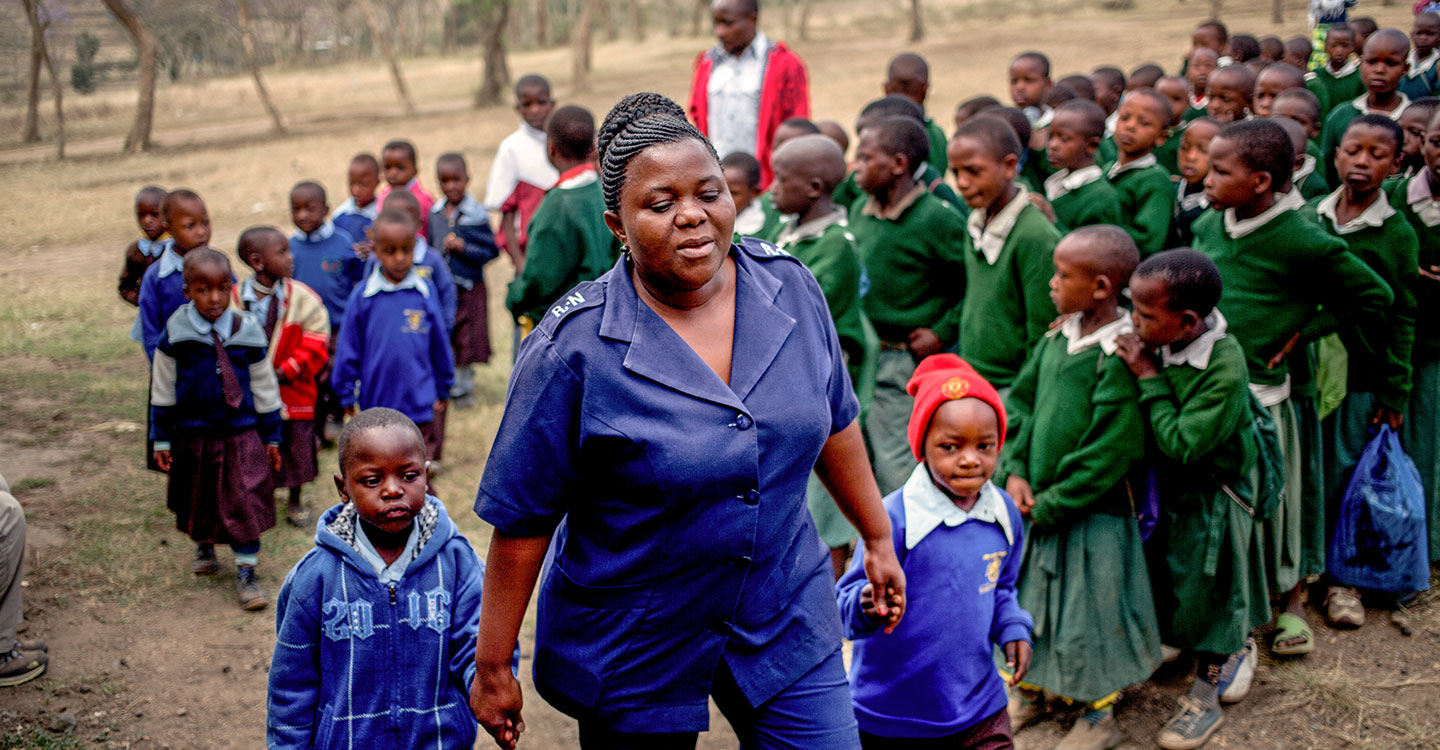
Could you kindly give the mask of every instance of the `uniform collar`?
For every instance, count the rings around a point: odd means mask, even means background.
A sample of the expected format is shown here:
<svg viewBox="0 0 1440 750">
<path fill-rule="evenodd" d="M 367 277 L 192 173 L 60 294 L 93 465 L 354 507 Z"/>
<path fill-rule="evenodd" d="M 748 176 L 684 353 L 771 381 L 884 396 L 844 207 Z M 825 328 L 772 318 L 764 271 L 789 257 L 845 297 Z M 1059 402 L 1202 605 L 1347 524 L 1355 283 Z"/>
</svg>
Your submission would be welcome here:
<svg viewBox="0 0 1440 750">
<path fill-rule="evenodd" d="M 403 579 L 404 572 L 416 555 L 418 541 L 420 534 L 419 524 L 412 522 L 411 530 L 403 550 L 393 563 L 387 565 L 364 531 L 357 513 L 355 522 L 354 545 L 361 558 L 368 564 L 378 577 L 381 584 L 396 583 Z"/>
<path fill-rule="evenodd" d="M 1133 332 L 1133 326 L 1130 315 L 1122 313 L 1119 318 L 1098 328 L 1087 335 L 1081 335 L 1081 314 L 1074 314 L 1069 317 L 1055 330 L 1067 339 L 1067 354 L 1077 354 L 1098 345 L 1106 355 L 1112 355 L 1119 349 L 1116 340 L 1119 336 Z"/>
<path fill-rule="evenodd" d="M 862 215 L 871 216 L 891 221 L 895 221 L 913 204 L 928 191 L 925 185 L 917 183 L 911 191 L 887 208 L 882 208 L 874 196 L 868 196 L 861 210 Z"/>
<path fill-rule="evenodd" d="M 188 323 L 200 336 L 208 338 L 213 330 L 219 332 L 222 343 L 228 341 L 234 332 L 233 315 L 232 310 L 228 307 L 213 323 L 201 316 L 193 304 L 188 304 L 184 307 Z"/>
<path fill-rule="evenodd" d="M 1327 219 L 1337 234 L 1346 235 L 1368 228 L 1381 228 L 1387 219 L 1396 213 L 1384 192 L 1380 191 L 1375 200 L 1357 216 L 1347 223 L 1341 225 L 1338 220 L 1336 211 L 1344 190 L 1343 186 L 1321 200 L 1316 209 L 1318 214 Z"/>
<path fill-rule="evenodd" d="M 142 237 L 137 240 L 137 247 L 143 256 L 150 257 L 158 257 L 174 242 L 166 233 L 153 240 L 147 237 Z"/>
<path fill-rule="evenodd" d="M 1318 161 L 1314 155 L 1306 154 L 1303 159 L 1301 166 L 1292 173 L 1292 186 L 1294 190 L 1299 190 L 1300 186 L 1314 171 L 1317 165 Z"/>
<path fill-rule="evenodd" d="M 426 298 L 430 298 L 430 289 L 413 266 L 407 276 L 399 282 L 393 282 L 384 275 L 378 264 L 366 279 L 362 297 L 371 297 L 382 292 L 394 292 L 413 288 Z"/>
<path fill-rule="evenodd" d="M 993 265 L 999 258 L 1009 234 L 1013 229 L 1021 212 L 1029 202 L 1028 191 L 1016 182 L 1017 192 L 1010 202 L 986 224 L 984 210 L 972 211 L 967 221 L 967 230 L 976 250 L 982 254 L 988 264 Z"/>
<path fill-rule="evenodd" d="M 1207 95 L 1203 95 L 1197 98 L 1193 93 L 1189 95 L 1189 103 L 1192 109 L 1206 109 L 1209 100 Z"/>
<path fill-rule="evenodd" d="M 546 143 L 547 136 L 543 129 L 532 127 L 529 123 L 522 120 L 517 132 L 523 133 L 527 137 L 534 141 L 543 145 Z M 406 189 L 410 189 L 409 184 Z"/>
<path fill-rule="evenodd" d="M 1304 199 L 1297 188 L 1288 193 L 1277 193 L 1275 203 L 1271 208 L 1249 219 L 1239 219 L 1234 208 L 1225 209 L 1222 217 L 1225 231 L 1233 239 L 1239 239 L 1261 228 L 1287 211 L 1294 210 L 1304 205 Z"/>
<path fill-rule="evenodd" d="M 413 252 L 413 263 L 416 265 L 422 264 L 428 256 L 429 248 L 428 241 L 422 236 L 417 234 L 415 238 L 415 244 Z"/>
<path fill-rule="evenodd" d="M 1048 127 L 1053 120 L 1054 112 L 1053 108 L 1047 105 L 1043 105 L 1036 107 L 1026 108 L 1024 111 L 1028 118 L 1030 115 L 1030 110 L 1035 110 L 1035 115 L 1031 120 L 1031 124 L 1034 129 L 1042 129 Z"/>
<path fill-rule="evenodd" d="M 1156 165 L 1159 161 L 1152 151 L 1143 156 L 1123 164 L 1117 160 L 1110 168 L 1106 176 L 1111 180 L 1128 171 L 1134 170 Z"/>
<path fill-rule="evenodd" d="M 969 521 L 996 524 L 1002 529 L 1008 544 L 1014 544 L 1014 534 L 1008 509 L 998 489 L 988 480 L 980 490 L 978 499 L 969 512 L 963 510 L 947 495 L 935 485 L 927 466 L 922 461 L 914 470 L 904 486 L 902 496 L 905 515 L 905 549 L 911 550 L 940 525 L 955 527 Z"/>
<path fill-rule="evenodd" d="M 265 289 L 258 284 L 253 276 L 241 282 L 239 289 L 239 297 L 242 303 L 254 304 L 264 299 L 272 298 L 283 302 L 285 285 L 283 279 L 279 281 L 273 289 Z"/>
<path fill-rule="evenodd" d="M 584 186 L 596 182 L 598 178 L 595 168 L 592 163 L 587 162 L 570 169 L 559 175 L 554 186 L 557 189 L 570 189 Z"/>
<path fill-rule="evenodd" d="M 353 197 L 348 198 L 333 211 L 332 216 L 346 215 L 351 214 L 362 216 L 372 221 L 378 217 L 380 201 L 374 198 L 370 203 L 363 207 L 358 206 L 355 202 Z"/>
<path fill-rule="evenodd" d="M 1359 60 L 1353 57 L 1348 59 L 1344 65 L 1337 70 L 1331 67 L 1331 63 L 1327 60 L 1324 69 L 1331 76 L 1337 78 L 1343 78 L 1358 70 L 1359 66 Z"/>
<path fill-rule="evenodd" d="M 765 33 L 757 29 L 756 33 L 750 44 L 738 54 L 731 55 L 722 45 L 717 44 L 715 48 L 717 58 L 721 60 L 739 61 L 748 60 L 763 60 L 772 45 Z"/>
<path fill-rule="evenodd" d="M 1409 97 L 1404 92 L 1396 92 L 1400 98 L 1400 103 L 1392 110 L 1388 110 L 1373 109 L 1368 106 L 1368 93 L 1362 94 L 1351 102 L 1352 106 L 1362 114 L 1376 114 L 1383 115 L 1392 119 L 1397 119 L 1400 115 L 1410 103 Z"/>
<path fill-rule="evenodd" d="M 334 235 L 335 229 L 333 222 L 327 219 L 321 226 L 314 231 L 309 233 L 302 231 L 297 231 L 297 236 L 306 242 L 314 243 L 326 240 Z"/>
<path fill-rule="evenodd" d="M 172 242 L 163 249 L 157 262 L 158 268 L 157 273 L 159 278 L 165 278 L 182 270 L 184 259 L 175 248 L 174 243 Z"/>
<path fill-rule="evenodd" d="M 1406 75 L 1410 78 L 1416 78 L 1428 72 L 1435 67 L 1437 60 L 1440 60 L 1440 49 L 1432 49 L 1431 53 L 1422 60 L 1417 58 L 1417 51 L 1412 47 L 1408 57 L 1409 68 Z"/>
<path fill-rule="evenodd" d="M 789 220 L 784 227 L 777 238 L 776 244 L 785 249 L 797 242 L 819 237 L 831 226 L 837 224 L 843 227 L 848 225 L 844 209 L 837 206 L 834 211 L 803 224 L 798 224 L 798 216 Z"/>
<path fill-rule="evenodd" d="M 1198 208 L 1208 208 L 1209 202 L 1206 196 L 1202 185 L 1200 190 L 1190 193 L 1185 192 L 1189 184 L 1183 181 L 1178 182 L 1177 193 L 1177 205 L 1180 211 L 1189 211 Z"/>
<path fill-rule="evenodd" d="M 1076 170 L 1062 169 L 1044 180 L 1044 191 L 1047 199 L 1052 202 L 1058 198 L 1100 179 L 1105 175 L 1103 171 L 1098 165 L 1093 164 Z"/>
<path fill-rule="evenodd" d="M 772 263 L 789 261 L 760 262 L 738 245 L 732 245 L 729 254 L 736 266 L 736 286 L 734 339 L 747 345 L 735 348 L 728 387 L 660 316 L 639 297 L 632 280 L 631 261 L 623 261 L 608 276 L 599 337 L 629 343 L 623 364 L 628 371 L 690 396 L 748 411 L 743 402 L 775 359 L 797 321 L 774 303 L 785 284 L 766 267 Z"/>
<path fill-rule="evenodd" d="M 484 213 L 483 207 L 471 195 L 466 194 L 456 206 L 456 218 L 463 216 L 472 216 Z M 449 204 L 447 199 L 442 196 L 431 208 L 431 214 L 443 213 L 446 208 Z"/>
<path fill-rule="evenodd" d="M 1424 224 L 1429 227 L 1440 226 L 1440 202 L 1434 198 L 1427 172 L 1423 171 L 1411 179 L 1407 187 L 1407 203 Z"/>
<path fill-rule="evenodd" d="M 1204 319 L 1208 329 L 1178 353 L 1172 353 L 1169 345 L 1160 348 L 1162 364 L 1166 366 L 1189 365 L 1200 370 L 1207 369 L 1215 343 L 1225 336 L 1228 322 L 1217 308 Z"/>
</svg>

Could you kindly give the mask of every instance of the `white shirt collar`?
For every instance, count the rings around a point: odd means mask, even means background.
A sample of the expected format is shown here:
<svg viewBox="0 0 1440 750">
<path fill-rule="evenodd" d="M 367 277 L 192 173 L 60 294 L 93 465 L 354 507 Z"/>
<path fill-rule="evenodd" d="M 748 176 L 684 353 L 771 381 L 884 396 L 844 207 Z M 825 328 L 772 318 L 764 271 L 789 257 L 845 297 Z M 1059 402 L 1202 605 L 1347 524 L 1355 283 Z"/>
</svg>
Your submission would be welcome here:
<svg viewBox="0 0 1440 750">
<path fill-rule="evenodd" d="M 1047 199 L 1052 202 L 1058 198 L 1102 178 L 1105 174 L 1098 165 L 1092 164 L 1074 171 L 1063 169 L 1053 174 L 1044 181 L 1044 191 Z"/>
<path fill-rule="evenodd" d="M 1205 109 L 1208 104 L 1208 94 L 1197 97 L 1192 93 L 1189 97 L 1189 103 L 1192 109 Z"/>
<path fill-rule="evenodd" d="M 279 282 L 262 297 L 257 291 L 258 284 L 253 276 L 243 280 L 240 284 L 239 297 L 242 302 L 253 304 L 263 300 L 278 299 L 284 301 L 284 284 L 283 279 Z"/>
<path fill-rule="evenodd" d="M 1117 111 L 1111 113 L 1105 120 L 1105 137 L 1113 137 L 1118 125 L 1118 108 Z"/>
<path fill-rule="evenodd" d="M 777 238 L 776 244 L 783 249 L 795 243 L 820 236 L 831 226 L 837 224 L 846 228 L 848 224 L 845 210 L 837 206 L 835 210 L 830 213 L 812 220 L 803 224 L 798 224 L 798 216 L 792 216 L 786 223 Z"/>
<path fill-rule="evenodd" d="M 422 236 L 417 234 L 415 238 L 415 244 L 413 252 L 413 264 L 418 265 L 424 262 L 428 255 L 429 248 L 428 241 Z"/>
<path fill-rule="evenodd" d="M 475 215 L 485 213 L 484 208 L 471 196 L 467 192 L 456 207 L 456 214 L 457 218 L 460 216 Z M 449 204 L 447 199 L 443 195 L 432 205 L 431 213 L 443 213 Z"/>
<path fill-rule="evenodd" d="M 430 298 L 430 287 L 413 266 L 407 276 L 399 282 L 392 282 L 384 274 L 378 264 L 366 280 L 362 296 L 371 297 L 382 292 L 394 292 L 407 289 L 413 289 L 418 291 L 426 298 Z"/>
<path fill-rule="evenodd" d="M 1033 109 L 1034 114 L 1031 120 L 1032 127 L 1037 130 L 1045 128 L 1049 126 L 1053 120 L 1054 112 L 1053 108 L 1047 105 L 1042 105 L 1038 107 L 1026 107 L 1024 113 L 1030 118 Z"/>
<path fill-rule="evenodd" d="M 1067 354 L 1077 354 L 1098 345 L 1106 355 L 1112 355 L 1119 349 L 1116 340 L 1119 336 L 1133 332 L 1133 325 L 1130 315 L 1122 313 L 1119 318 L 1096 329 L 1087 335 L 1081 335 L 1081 314 L 1074 314 L 1067 318 L 1056 330 L 1067 339 Z"/>
<path fill-rule="evenodd" d="M 1417 59 L 1417 50 L 1412 47 L 1408 57 L 1409 67 L 1407 73 L 1407 77 L 1412 78 L 1418 77 L 1435 67 L 1437 60 L 1440 60 L 1440 49 L 1432 49 L 1431 53 L 1422 60 Z"/>
<path fill-rule="evenodd" d="M 362 216 L 372 221 L 378 217 L 380 202 L 378 199 L 373 199 L 366 207 L 360 207 L 356 205 L 353 197 L 348 198 L 333 211 L 332 216 L 346 215 L 351 214 Z"/>
<path fill-rule="evenodd" d="M 749 203 L 745 209 L 736 214 L 733 224 L 734 233 L 745 235 L 753 235 L 757 233 L 764 227 L 765 215 L 758 198 Z"/>
<path fill-rule="evenodd" d="M 717 45 L 718 56 L 720 60 L 738 61 L 745 60 L 763 60 L 771 45 L 770 41 L 763 31 L 757 30 L 752 42 L 740 53 L 732 55 L 721 45 Z"/>
<path fill-rule="evenodd" d="M 1334 78 L 1342 78 L 1351 74 L 1358 70 L 1359 66 L 1359 59 L 1353 57 L 1348 59 L 1344 65 L 1337 70 L 1333 68 L 1328 60 L 1323 69 Z"/>
<path fill-rule="evenodd" d="M 163 250 L 157 262 L 159 266 L 157 273 L 159 278 L 165 278 L 182 270 L 184 259 L 176 250 L 172 242 Z"/>
<path fill-rule="evenodd" d="M 996 263 L 1007 239 L 1025 205 L 1029 203 L 1028 193 L 1024 187 L 1016 183 L 1017 191 L 1012 199 L 993 219 L 986 223 L 984 210 L 971 211 L 967 224 L 967 229 L 977 251 L 981 253 L 989 265 Z"/>
<path fill-rule="evenodd" d="M 932 531 L 942 524 L 953 528 L 968 521 L 991 523 L 1000 526 L 1008 543 L 1014 545 L 1014 536 L 1008 509 L 998 489 L 989 481 L 981 488 L 977 501 L 968 512 L 957 506 L 954 501 L 934 484 L 927 467 L 923 462 L 918 464 L 903 488 L 902 497 L 905 514 L 905 546 L 907 550 L 913 549 Z"/>
<path fill-rule="evenodd" d="M 158 257 L 173 243 L 173 239 L 168 237 L 152 240 L 147 237 L 142 237 L 137 240 L 137 247 L 144 256 L 151 257 Z"/>
<path fill-rule="evenodd" d="M 1355 218 L 1343 225 L 1339 223 L 1337 216 L 1337 207 L 1345 188 L 1342 187 L 1324 198 L 1317 206 L 1317 213 L 1327 219 L 1336 232 L 1341 235 L 1350 234 L 1369 227 L 1376 228 L 1382 227 L 1387 219 L 1396 213 L 1384 192 L 1380 191 L 1375 200 Z"/>
<path fill-rule="evenodd" d="M 396 583 L 403 579 L 403 575 L 409 564 L 415 557 L 419 534 L 419 523 L 412 523 L 411 530 L 403 550 L 393 563 L 386 565 L 383 559 L 368 538 L 361 525 L 361 521 L 357 513 L 355 521 L 356 528 L 354 532 L 355 546 L 360 555 L 371 567 L 377 575 L 381 584 Z"/>
<path fill-rule="evenodd" d="M 1106 176 L 1112 180 L 1125 172 L 1135 169 L 1139 169 L 1155 165 L 1159 162 L 1153 151 L 1143 156 L 1123 164 L 1117 160 L 1115 164 L 1111 166 Z"/>
<path fill-rule="evenodd" d="M 1161 348 L 1161 363 L 1166 366 L 1189 365 L 1201 370 L 1207 369 L 1215 343 L 1225 336 L 1228 323 L 1220 311 L 1217 309 L 1204 319 L 1208 329 L 1178 353 L 1172 353 L 1170 345 Z"/>
<path fill-rule="evenodd" d="M 1208 208 L 1209 204 L 1208 197 L 1206 196 L 1202 186 L 1200 190 L 1190 193 L 1185 192 L 1189 184 L 1183 181 L 1178 182 L 1177 191 L 1177 203 L 1178 211 L 1188 211 L 1198 208 Z"/>
<path fill-rule="evenodd" d="M 1440 202 L 1433 197 L 1428 174 L 1423 171 L 1410 180 L 1407 190 L 1407 203 L 1426 226 L 1433 227 L 1440 225 Z"/>
<path fill-rule="evenodd" d="M 1317 165 L 1318 161 L 1314 155 L 1306 154 L 1303 159 L 1301 166 L 1292 173 L 1292 185 L 1294 190 L 1299 190 L 1300 186 L 1314 171 Z"/>
<path fill-rule="evenodd" d="M 307 242 L 318 242 L 328 239 L 334 234 L 335 230 L 334 224 L 331 220 L 327 219 L 321 226 L 314 231 L 309 233 L 302 231 L 297 231 L 296 236 Z"/>
<path fill-rule="evenodd" d="M 233 314 L 230 308 L 225 309 L 213 323 L 205 319 L 191 303 L 185 306 L 187 320 L 196 332 L 202 336 L 208 338 L 213 330 L 218 331 L 222 342 L 228 341 L 234 330 L 234 325 L 232 321 Z"/>
<path fill-rule="evenodd" d="M 1397 119 L 1410 104 L 1410 100 L 1406 94 L 1397 91 L 1396 93 L 1400 98 L 1400 102 L 1394 109 L 1390 110 L 1373 109 L 1368 106 L 1368 92 L 1359 96 L 1351 102 L 1352 106 L 1362 114 L 1377 114 L 1386 116 L 1392 119 Z"/>
<path fill-rule="evenodd" d="M 1271 208 L 1249 219 L 1239 219 L 1234 208 L 1226 209 L 1223 214 L 1223 222 L 1226 233 L 1233 239 L 1241 238 L 1261 228 L 1287 211 L 1297 209 L 1306 203 L 1298 190 L 1283 194 L 1277 193 L 1275 203 Z"/>
</svg>

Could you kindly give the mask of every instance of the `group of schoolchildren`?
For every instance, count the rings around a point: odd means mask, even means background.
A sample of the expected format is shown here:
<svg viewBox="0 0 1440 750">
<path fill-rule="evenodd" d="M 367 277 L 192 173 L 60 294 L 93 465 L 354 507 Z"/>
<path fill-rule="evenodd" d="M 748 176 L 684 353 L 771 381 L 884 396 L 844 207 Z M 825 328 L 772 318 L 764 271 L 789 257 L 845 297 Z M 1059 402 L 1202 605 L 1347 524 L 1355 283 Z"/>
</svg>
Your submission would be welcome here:
<svg viewBox="0 0 1440 750">
<path fill-rule="evenodd" d="M 1316 646 L 1303 609 L 1309 585 L 1325 572 L 1326 541 L 1352 468 L 1378 424 L 1400 430 L 1435 509 L 1440 432 L 1440 342 L 1416 322 L 1434 312 L 1440 260 L 1440 124 L 1435 93 L 1440 17 L 1421 13 L 1410 36 L 1358 20 L 1325 28 L 1323 58 L 1310 73 L 1311 42 L 1231 37 L 1218 21 L 1200 25 L 1178 76 L 1148 64 L 1127 75 L 1112 66 L 1054 80 L 1045 55 L 1025 52 L 1010 63 L 1011 108 L 986 95 L 959 104 L 951 137 L 925 114 L 930 68 L 917 54 L 892 60 L 881 97 L 860 111 L 853 148 L 839 124 L 792 118 L 776 131 L 766 171 L 751 154 L 723 154 L 722 167 L 737 208 L 736 232 L 772 242 L 807 264 L 821 285 L 862 407 L 862 424 L 909 587 L 903 622 L 879 617 L 856 536 L 815 479 L 808 505 L 835 566 L 837 601 L 854 650 L 850 687 L 864 747 L 1009 747 L 1014 730 L 1071 706 L 1080 711 L 1060 750 L 1107 749 L 1124 741 L 1113 712 L 1121 693 L 1182 653 L 1195 660 L 1195 683 L 1156 739 L 1167 750 L 1201 747 L 1223 723 L 1222 705 L 1245 698 L 1260 654 L 1253 632 L 1275 618 L 1274 655 L 1303 656 Z M 209 248 L 209 218 L 198 194 L 147 187 L 135 199 L 143 237 L 128 249 L 119 292 L 140 310 L 134 333 L 151 359 L 151 460 L 170 475 L 168 504 L 197 546 L 193 572 L 217 573 L 216 543 L 232 546 L 242 607 L 266 606 L 254 573 L 260 533 L 275 523 L 273 487 L 290 487 L 288 517 L 304 524 L 299 487 L 317 477 L 316 449 L 343 410 L 365 409 L 338 432 L 341 504 L 323 514 L 315 543 L 282 588 L 268 725 L 272 747 L 323 745 L 395 731 L 421 742 L 470 747 L 476 728 L 465 707 L 478 614 L 480 565 L 426 486 L 442 450 L 446 401 L 469 396 L 469 366 L 490 359 L 483 266 L 503 248 L 518 270 L 506 297 L 518 340 L 576 283 L 599 276 L 618 259 L 593 165 L 594 118 L 580 107 L 555 107 L 544 79 L 527 75 L 515 87 L 522 127 L 499 147 L 485 205 L 469 197 L 465 159 L 449 153 L 436 160 L 439 201 L 420 187 L 414 146 L 398 140 L 349 164 L 350 198 L 332 213 L 321 185 L 303 181 L 290 192 L 295 235 L 264 226 L 244 231 L 235 253 L 253 274 L 238 285 L 225 256 Z M 406 639 L 409 666 L 434 672 L 424 689 L 366 648 L 379 628 Z M 1366 615 L 1357 591 L 1329 585 L 1323 608 L 1332 625 L 1358 627 Z M 1440 520 L 1431 516 L 1431 559 L 1440 558 Z M 498 237 L 489 230 L 488 210 L 502 212 Z"/>
</svg>

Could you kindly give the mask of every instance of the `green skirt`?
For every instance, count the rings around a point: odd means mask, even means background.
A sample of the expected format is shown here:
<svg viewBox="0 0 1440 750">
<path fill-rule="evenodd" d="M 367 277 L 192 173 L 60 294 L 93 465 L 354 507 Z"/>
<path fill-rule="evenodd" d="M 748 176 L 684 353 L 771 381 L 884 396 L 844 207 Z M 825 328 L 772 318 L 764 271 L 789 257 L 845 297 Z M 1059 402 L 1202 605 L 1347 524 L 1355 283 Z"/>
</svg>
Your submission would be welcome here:
<svg viewBox="0 0 1440 750">
<path fill-rule="evenodd" d="M 1423 484 L 1427 510 L 1430 558 L 1432 562 L 1440 561 L 1440 360 L 1422 361 L 1417 359 L 1414 363 L 1411 394 L 1402 431 L 1402 442 L 1407 453 L 1416 464 Z"/>
<path fill-rule="evenodd" d="M 1272 515 L 1262 525 L 1265 576 L 1277 594 L 1292 590 L 1305 574 L 1301 572 L 1304 529 L 1302 522 L 1305 515 L 1302 482 L 1304 467 L 1299 426 L 1296 411 L 1291 400 L 1287 400 L 1267 408 L 1275 422 L 1285 469 L 1285 480 L 1284 496 Z"/>
<path fill-rule="evenodd" d="M 1098 700 L 1128 686 L 1145 681 L 1161 663 L 1160 640 L 1149 576 L 1137 526 L 1132 517 L 1096 513 L 1084 517 L 1065 529 L 1027 531 L 1024 558 L 1018 584 L 1019 604 L 1034 616 L 1034 657 L 1030 673 L 1024 681 L 1066 698 L 1086 702 Z"/>
<path fill-rule="evenodd" d="M 1163 562 L 1152 565 L 1156 607 L 1164 642 L 1175 647 L 1214 654 L 1232 654 L 1242 649 L 1250 632 L 1270 619 L 1262 528 L 1244 509 L 1223 490 L 1163 488 L 1162 521 L 1148 543 L 1162 545 Z"/>
<path fill-rule="evenodd" d="M 1297 419 L 1302 467 L 1300 486 L 1301 498 L 1301 561 L 1298 575 L 1301 579 L 1325 573 L 1329 529 L 1333 527 L 1333 522 L 1327 521 L 1328 499 L 1326 481 L 1328 465 L 1324 445 L 1323 421 L 1320 417 L 1318 398 L 1309 396 L 1297 396 L 1292 399 Z"/>
</svg>

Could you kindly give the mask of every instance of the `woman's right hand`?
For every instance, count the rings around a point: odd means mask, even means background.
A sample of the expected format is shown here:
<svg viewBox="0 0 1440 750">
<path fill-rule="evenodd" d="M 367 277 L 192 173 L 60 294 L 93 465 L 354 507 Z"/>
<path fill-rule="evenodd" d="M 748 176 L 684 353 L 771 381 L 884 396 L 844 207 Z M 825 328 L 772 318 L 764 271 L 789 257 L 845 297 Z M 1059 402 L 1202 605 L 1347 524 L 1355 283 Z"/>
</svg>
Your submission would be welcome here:
<svg viewBox="0 0 1440 750">
<path fill-rule="evenodd" d="M 509 664 L 494 667 L 480 666 L 471 684 L 469 701 L 471 709 L 478 723 L 494 738 L 497 746 L 505 750 L 514 750 L 525 727 L 521 714 L 523 699 L 520 684 L 511 671 Z"/>
</svg>

